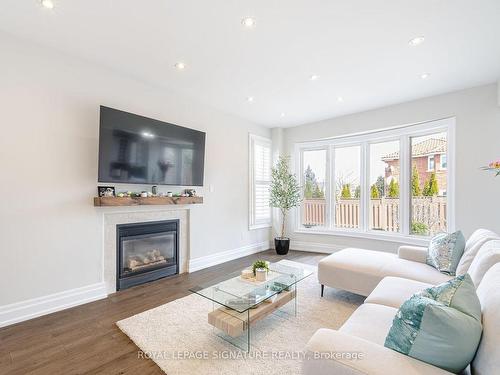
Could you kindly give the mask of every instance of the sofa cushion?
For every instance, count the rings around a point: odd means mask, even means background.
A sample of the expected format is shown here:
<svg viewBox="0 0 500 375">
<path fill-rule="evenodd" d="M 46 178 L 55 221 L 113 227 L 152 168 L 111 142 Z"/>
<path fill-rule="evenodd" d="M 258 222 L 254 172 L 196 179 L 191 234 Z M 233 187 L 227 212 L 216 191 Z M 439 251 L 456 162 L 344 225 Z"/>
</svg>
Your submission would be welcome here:
<svg viewBox="0 0 500 375">
<path fill-rule="evenodd" d="M 359 337 L 383 346 L 385 339 L 390 328 L 397 309 L 391 307 L 375 304 L 365 303 L 355 310 L 355 311 L 339 330 L 339 331 Z"/>
<path fill-rule="evenodd" d="M 402 304 L 414 294 L 432 286 L 431 284 L 403 278 L 395 277 L 385 277 L 365 300 L 365 303 L 372 303 L 379 304 L 395 308 L 399 308 Z"/>
<path fill-rule="evenodd" d="M 488 241 L 500 239 L 500 237 L 495 233 L 489 230 L 483 229 L 478 229 L 472 234 L 466 242 L 464 253 L 458 265 L 456 270 L 456 274 L 459 275 L 467 273 L 469 268 L 482 245 Z"/>
<path fill-rule="evenodd" d="M 320 283 L 329 286 L 345 290 L 362 295 L 367 296 L 372 292 L 381 280 L 385 277 L 390 276 L 407 278 L 428 283 L 433 285 L 441 283 L 450 279 L 451 277 L 441 273 L 434 268 L 424 263 L 419 263 L 399 258 L 397 254 L 354 248 L 347 248 L 328 256 L 320 261 L 318 267 L 318 278 Z"/>
<path fill-rule="evenodd" d="M 428 249 L 424 247 L 418 246 L 403 245 L 398 248 L 398 256 L 399 258 L 422 263 L 426 263 L 427 257 Z"/>
<path fill-rule="evenodd" d="M 426 264 L 395 258 L 394 263 L 390 265 L 386 265 L 383 269 L 383 273 L 387 276 L 406 278 L 434 285 L 447 281 L 453 277 L 442 273 L 434 268 Z"/>
<path fill-rule="evenodd" d="M 397 254 L 354 248 L 347 248 L 330 255 L 322 259 L 318 265 L 318 278 L 320 283 L 329 286 L 345 290 L 365 296 L 369 294 L 385 275 L 383 273 L 383 267 L 387 264 L 392 264 Z"/>
<path fill-rule="evenodd" d="M 411 375 L 452 375 L 452 373 L 402 354 L 385 347 L 355 336 L 331 329 L 321 328 L 315 332 L 306 345 L 304 359 L 302 363 L 302 373 L 306 375 Z"/>
<path fill-rule="evenodd" d="M 461 231 L 459 231 L 452 233 L 440 233 L 434 236 L 431 240 L 428 249 L 427 259 L 426 263 L 443 273 L 454 276 L 459 262 L 464 251 L 465 245 L 465 239 Z"/>
<path fill-rule="evenodd" d="M 398 311 L 385 341 L 385 346 L 402 353 L 452 372 L 459 372 L 466 368 L 472 360 L 474 356 L 481 338 L 481 308 L 475 288 L 470 276 L 465 274 L 438 286 L 426 289 L 414 295 L 403 304 Z"/>
<path fill-rule="evenodd" d="M 491 240 L 483 244 L 477 253 L 469 268 L 468 273 L 471 277 L 477 289 L 480 284 L 486 272 L 495 264 L 500 262 L 500 240 Z"/>
<path fill-rule="evenodd" d="M 497 373 L 500 366 L 500 321 L 499 317 L 500 305 L 500 263 L 497 263 L 489 269 L 486 273 L 477 289 L 477 294 L 481 304 L 482 313 L 483 335 L 475 357 L 471 365 L 474 374 L 481 375 L 493 374 Z"/>
</svg>

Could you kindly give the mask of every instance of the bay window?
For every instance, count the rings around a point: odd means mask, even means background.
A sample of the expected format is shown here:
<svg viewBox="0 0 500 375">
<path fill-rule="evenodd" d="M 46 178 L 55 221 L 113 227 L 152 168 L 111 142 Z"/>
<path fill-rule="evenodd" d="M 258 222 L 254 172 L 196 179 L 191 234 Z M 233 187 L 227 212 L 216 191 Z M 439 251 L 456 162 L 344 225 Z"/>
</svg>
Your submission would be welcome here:
<svg viewBox="0 0 500 375">
<path fill-rule="evenodd" d="M 440 231 L 450 231 L 454 230 L 453 215 L 453 184 L 454 118 L 414 125 L 312 142 L 297 143 L 295 149 L 295 158 L 297 171 L 303 191 L 303 201 L 297 213 L 296 228 L 298 232 L 331 234 L 390 239 L 394 237 L 412 239 L 417 243 Z"/>
</svg>

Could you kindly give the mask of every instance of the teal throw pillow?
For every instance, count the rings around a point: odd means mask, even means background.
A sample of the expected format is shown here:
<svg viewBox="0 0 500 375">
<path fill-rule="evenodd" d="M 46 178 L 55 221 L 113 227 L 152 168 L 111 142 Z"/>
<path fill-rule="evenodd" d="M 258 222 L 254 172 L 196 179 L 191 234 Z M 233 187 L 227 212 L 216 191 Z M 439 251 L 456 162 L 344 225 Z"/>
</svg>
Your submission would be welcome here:
<svg viewBox="0 0 500 375">
<path fill-rule="evenodd" d="M 443 273 L 453 276 L 455 276 L 456 270 L 465 248 L 465 239 L 461 231 L 458 231 L 450 234 L 446 233 L 439 233 L 432 238 L 429 245 L 426 263 Z"/>
<path fill-rule="evenodd" d="M 443 284 L 422 291 L 412 296 L 399 308 L 385 341 L 385 346 L 401 353 L 449 371 L 457 373 L 463 370 L 473 359 L 480 341 L 482 331 L 481 318 L 481 306 L 475 291 L 474 285 L 469 275 L 465 274 L 457 277 Z"/>
</svg>

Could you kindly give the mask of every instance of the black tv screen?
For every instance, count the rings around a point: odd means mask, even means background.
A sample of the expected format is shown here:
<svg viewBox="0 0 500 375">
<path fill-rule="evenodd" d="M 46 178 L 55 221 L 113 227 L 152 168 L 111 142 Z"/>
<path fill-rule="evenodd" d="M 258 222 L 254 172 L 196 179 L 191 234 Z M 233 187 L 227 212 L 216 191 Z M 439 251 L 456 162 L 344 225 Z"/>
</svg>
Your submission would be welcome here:
<svg viewBox="0 0 500 375">
<path fill-rule="evenodd" d="M 102 106 L 100 110 L 99 154 L 98 182 L 116 183 L 188 186 L 203 186 L 204 164 L 205 133 L 187 128 Z"/>
</svg>

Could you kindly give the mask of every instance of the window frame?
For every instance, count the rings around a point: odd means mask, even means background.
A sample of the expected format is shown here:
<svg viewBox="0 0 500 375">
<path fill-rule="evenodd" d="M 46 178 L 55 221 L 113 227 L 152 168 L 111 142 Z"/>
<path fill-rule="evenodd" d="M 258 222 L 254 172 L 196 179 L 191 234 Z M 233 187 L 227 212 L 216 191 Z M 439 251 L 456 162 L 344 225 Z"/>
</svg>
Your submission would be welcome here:
<svg viewBox="0 0 500 375">
<path fill-rule="evenodd" d="M 435 120 L 360 133 L 344 135 L 316 141 L 298 142 L 294 144 L 294 169 L 299 179 L 301 185 L 303 185 L 303 177 L 302 152 L 310 150 L 327 149 L 327 170 L 325 194 L 327 209 L 327 221 L 323 227 L 304 228 L 301 224 L 302 207 L 299 207 L 291 217 L 293 221 L 293 229 L 295 233 L 316 234 L 353 237 L 365 238 L 422 245 L 427 245 L 430 237 L 424 236 L 412 235 L 410 226 L 411 204 L 411 143 L 411 138 L 442 132 L 447 132 L 447 197 L 447 230 L 452 233 L 455 229 L 455 125 L 456 121 L 454 117 Z M 400 154 L 400 232 L 383 232 L 375 230 L 369 228 L 369 182 L 370 166 L 370 144 L 399 140 Z M 332 179 L 335 174 L 335 148 L 361 144 L 361 167 L 360 174 L 361 193 L 360 206 L 360 229 L 335 228 L 335 184 Z"/>
<path fill-rule="evenodd" d="M 270 170 L 272 167 L 272 139 L 250 133 L 249 134 L 249 149 L 248 147 L 249 163 L 249 225 L 248 226 L 249 230 L 253 230 L 272 227 L 272 211 L 270 206 L 269 209 L 270 214 L 268 222 L 257 222 L 255 215 L 255 196 L 256 192 L 255 165 L 255 158 L 254 147 L 256 143 L 267 146 L 269 147 L 270 155 Z M 269 186 L 271 180 L 269 180 Z"/>
<path fill-rule="evenodd" d="M 335 176 L 336 171 L 335 168 L 335 153 L 336 149 L 339 149 L 353 147 L 360 147 L 360 171 L 364 170 L 365 164 L 364 149 L 362 144 L 358 141 L 348 141 L 346 142 L 340 142 L 334 145 L 330 145 L 331 165 L 331 172 L 330 176 Z M 359 228 L 340 228 L 336 227 L 336 215 L 334 214 L 336 211 L 336 203 L 337 185 L 335 182 L 332 187 L 331 202 L 333 202 L 332 206 L 327 206 L 327 211 L 330 211 L 331 221 L 331 227 L 335 230 L 345 231 L 347 233 L 356 233 L 361 232 L 364 227 L 364 221 L 365 219 L 363 214 L 361 215 Z M 363 202 L 365 198 L 365 195 L 363 190 L 365 179 L 364 173 L 360 172 L 360 184 L 361 188 L 360 207 L 364 207 Z M 331 185 L 329 180 L 327 185 Z M 363 213 L 363 209 L 359 212 Z"/>
<path fill-rule="evenodd" d="M 325 170 L 325 188 L 324 193 L 327 207 L 326 212 L 326 223 L 329 223 L 332 219 L 330 210 L 328 208 L 330 204 L 332 196 L 331 187 L 329 183 L 330 179 L 331 170 L 330 161 L 330 153 L 331 151 L 329 147 L 321 145 L 311 147 L 305 147 L 300 149 L 299 158 L 299 173 L 297 173 L 299 183 L 300 187 L 305 185 L 305 178 L 304 171 L 305 173 L 303 162 L 304 158 L 303 156 L 304 152 L 313 151 L 326 151 Z M 302 216 L 303 209 L 301 204 L 297 209 L 298 213 L 298 220 L 300 226 L 300 219 Z M 318 229 L 324 228 L 328 228 L 326 227 L 321 227 Z"/>
<path fill-rule="evenodd" d="M 402 141 L 400 136 L 389 136 L 387 137 L 369 141 L 366 150 L 367 153 L 366 158 L 367 162 L 366 166 L 366 170 L 364 174 L 368 176 L 368 182 L 370 178 L 370 166 L 371 146 L 375 144 L 398 141 L 399 145 L 399 153 L 400 157 L 399 160 L 400 177 L 400 181 L 398 181 L 400 188 L 399 203 L 400 207 L 403 207 L 403 199 L 402 189 L 404 189 L 403 185 L 402 174 L 403 173 L 402 162 L 403 158 L 402 153 Z M 366 232 L 373 235 L 384 234 L 388 233 L 397 235 L 402 234 L 402 230 L 403 226 L 401 221 L 403 220 L 401 210 L 399 215 L 400 227 L 398 232 L 382 232 L 372 229 L 370 229 L 369 225 L 370 221 L 369 216 L 369 209 L 368 210 L 365 208 L 369 208 L 370 201 L 370 185 L 368 184 L 364 188 L 366 188 L 366 192 L 367 206 L 363 205 L 366 219 L 365 233 Z M 361 191 L 363 192 L 363 186 Z"/>
</svg>

